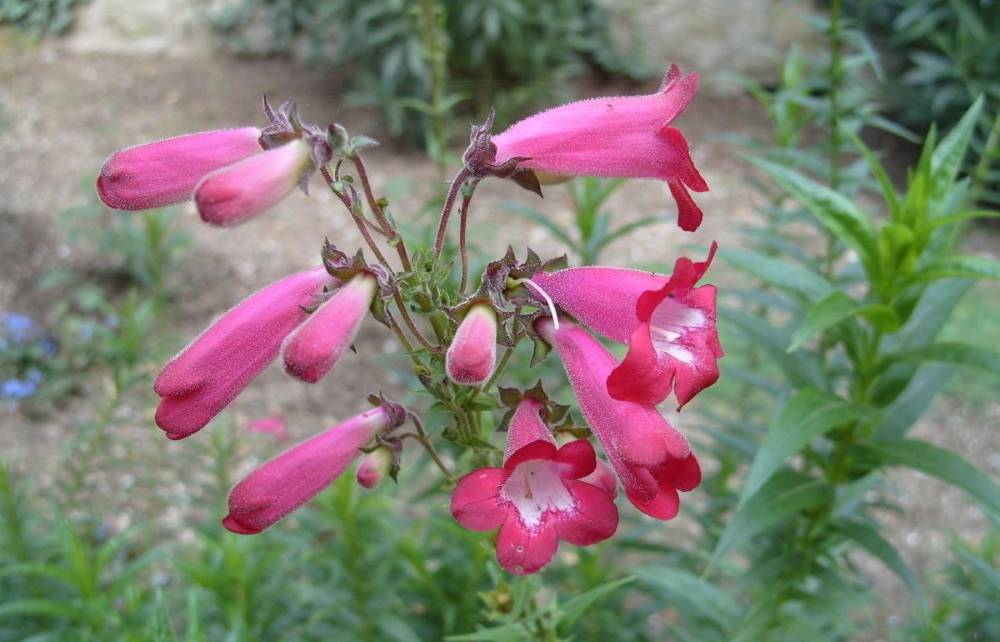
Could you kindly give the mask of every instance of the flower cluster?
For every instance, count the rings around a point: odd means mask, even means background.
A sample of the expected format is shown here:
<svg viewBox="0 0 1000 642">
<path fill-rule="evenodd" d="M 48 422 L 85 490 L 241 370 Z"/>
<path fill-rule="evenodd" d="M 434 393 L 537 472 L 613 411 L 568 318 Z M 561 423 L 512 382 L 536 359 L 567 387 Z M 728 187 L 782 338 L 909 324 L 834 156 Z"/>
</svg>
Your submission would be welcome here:
<svg viewBox="0 0 1000 642">
<path fill-rule="evenodd" d="M 440 436 L 454 444 L 452 461 L 483 463 L 455 481 L 450 510 L 461 525 L 472 530 L 495 531 L 498 562 L 511 573 L 534 573 L 551 561 L 560 541 L 584 547 L 610 538 L 618 529 L 617 487 L 620 480 L 628 500 L 642 513 L 664 521 L 678 515 L 680 494 L 697 488 L 703 474 L 688 441 L 655 407 L 673 394 L 679 409 L 719 377 L 717 361 L 723 354 L 716 331 L 715 288 L 698 284 L 711 264 L 715 245 L 702 263 L 680 258 L 669 276 L 613 267 L 565 267 L 558 261 L 543 261 L 530 251 L 522 264 L 511 251 L 485 268 L 478 291 L 467 292 L 466 220 L 476 184 L 490 177 L 509 179 L 540 194 L 539 175 L 641 177 L 665 180 L 677 204 L 680 228 L 697 229 L 703 214 L 689 194 L 709 189 L 693 163 L 685 137 L 671 124 L 695 96 L 698 75 L 683 76 L 674 65 L 656 94 L 584 100 L 547 110 L 493 135 L 491 118 L 475 127 L 442 211 L 434 251 L 411 257 L 382 200 L 372 190 L 360 151 L 374 142 L 334 124 L 324 129 L 302 122 L 293 103 L 273 111 L 265 99 L 268 128 L 246 127 L 186 135 L 118 151 L 105 162 L 96 188 L 109 207 L 140 210 L 192 198 L 203 221 L 216 225 L 240 224 L 268 209 L 318 171 L 361 231 L 370 254 L 347 255 L 326 242 L 321 265 L 283 278 L 238 303 L 167 363 L 153 384 L 160 399 L 155 421 L 170 439 L 183 439 L 202 429 L 279 356 L 287 374 L 314 384 L 336 367 L 369 313 L 397 336 L 426 392 L 455 416 Z M 376 407 L 315 435 L 265 463 L 233 488 L 224 527 L 246 535 L 263 531 L 312 498 L 358 460 L 357 482 L 368 489 L 397 473 L 406 439 L 421 445 L 450 480 L 452 472 L 413 411 L 380 397 L 370 397 Z M 492 389 L 519 340 L 534 340 L 539 356 L 553 349 L 563 364 L 587 427 L 576 426 L 566 407 L 553 403 L 539 385 L 527 390 Z M 462 274 L 457 288 L 442 255 L 450 215 L 460 195 Z M 491 445 L 489 407 L 476 398 L 494 394 L 509 408 L 498 429 L 507 431 L 502 458 Z M 280 416 L 256 420 L 249 429 L 287 438 L 287 430 Z M 621 363 L 589 331 L 629 347 Z M 398 267 L 387 260 L 375 236 L 399 254 Z M 594 435 L 605 457 L 598 457 L 589 436 Z M 415 431 L 399 431 L 409 418 Z"/>
</svg>

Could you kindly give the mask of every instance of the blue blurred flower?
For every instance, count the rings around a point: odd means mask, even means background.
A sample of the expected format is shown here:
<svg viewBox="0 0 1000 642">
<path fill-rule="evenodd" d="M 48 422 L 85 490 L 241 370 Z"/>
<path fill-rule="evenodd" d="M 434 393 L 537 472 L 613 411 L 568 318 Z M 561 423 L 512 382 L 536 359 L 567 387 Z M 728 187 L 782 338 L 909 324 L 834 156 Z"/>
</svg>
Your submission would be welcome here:
<svg viewBox="0 0 1000 642">
<path fill-rule="evenodd" d="M 85 322 L 79 329 L 79 335 L 81 339 L 85 341 L 89 341 L 93 337 L 94 333 L 94 324 L 91 322 Z"/>
<path fill-rule="evenodd" d="M 35 393 L 38 386 L 38 381 L 13 379 L 9 379 L 0 386 L 0 397 L 7 399 L 23 399 Z"/>
<path fill-rule="evenodd" d="M 31 318 L 25 315 L 10 313 L 3 313 L 1 318 L 3 323 L 6 335 L 15 343 L 23 343 L 29 339 L 31 331 L 34 327 L 34 323 Z"/>
<path fill-rule="evenodd" d="M 52 356 L 57 353 L 58 347 L 54 339 L 50 337 L 44 337 L 39 340 L 38 344 L 43 353 L 48 356 Z"/>
</svg>

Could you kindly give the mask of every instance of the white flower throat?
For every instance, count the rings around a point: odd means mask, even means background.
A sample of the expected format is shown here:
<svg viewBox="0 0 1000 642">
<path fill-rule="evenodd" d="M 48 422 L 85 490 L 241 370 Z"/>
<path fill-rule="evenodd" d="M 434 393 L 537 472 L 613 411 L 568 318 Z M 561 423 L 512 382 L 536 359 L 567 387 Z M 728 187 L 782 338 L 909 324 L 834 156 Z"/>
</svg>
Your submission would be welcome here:
<svg viewBox="0 0 1000 642">
<path fill-rule="evenodd" d="M 557 466 L 546 460 L 533 460 L 518 465 L 503 486 L 501 493 L 502 498 L 513 503 L 526 527 L 533 528 L 540 523 L 545 512 L 550 511 L 560 512 L 572 510 L 575 506 L 574 499 L 557 471 Z"/>
<path fill-rule="evenodd" d="M 678 339 L 688 332 L 705 326 L 707 322 L 706 314 L 697 308 L 685 305 L 672 298 L 667 298 L 656 308 L 650 320 L 650 335 L 654 348 L 658 353 L 668 355 L 688 365 L 694 363 L 694 355 L 685 347 L 676 343 Z"/>
</svg>

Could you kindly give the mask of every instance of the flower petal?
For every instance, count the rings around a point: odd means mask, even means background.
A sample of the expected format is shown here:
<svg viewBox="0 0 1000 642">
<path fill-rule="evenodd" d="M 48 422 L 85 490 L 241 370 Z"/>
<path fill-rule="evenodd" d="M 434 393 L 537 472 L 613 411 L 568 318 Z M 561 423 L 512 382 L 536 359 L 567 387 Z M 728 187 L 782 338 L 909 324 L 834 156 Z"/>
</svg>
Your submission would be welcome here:
<svg viewBox="0 0 1000 642">
<path fill-rule="evenodd" d="M 502 525 L 498 536 L 496 552 L 498 561 L 502 567 L 513 574 L 520 575 L 535 573 L 551 561 L 557 549 L 558 541 L 556 529 L 546 521 L 531 529 L 526 528 L 516 516 L 512 515 Z"/>
<path fill-rule="evenodd" d="M 494 530 L 502 525 L 507 515 L 506 509 L 499 504 L 498 497 L 501 488 L 508 475 L 502 468 L 482 468 L 468 473 L 460 479 L 452 494 L 451 503 L 451 511 L 455 519 L 464 527 L 470 530 L 481 531 Z"/>
<path fill-rule="evenodd" d="M 567 443 L 558 449 L 553 458 L 555 462 L 564 465 L 562 476 L 565 479 L 579 479 L 594 472 L 597 462 L 596 455 L 590 442 L 584 439 L 578 439 Z"/>
<path fill-rule="evenodd" d="M 604 490 L 581 481 L 571 480 L 566 484 L 575 501 L 575 511 L 565 514 L 556 524 L 556 529 L 559 539 L 578 546 L 588 546 L 604 540 L 612 536 L 617 528 L 619 517 L 617 508 L 612 499 Z"/>
</svg>

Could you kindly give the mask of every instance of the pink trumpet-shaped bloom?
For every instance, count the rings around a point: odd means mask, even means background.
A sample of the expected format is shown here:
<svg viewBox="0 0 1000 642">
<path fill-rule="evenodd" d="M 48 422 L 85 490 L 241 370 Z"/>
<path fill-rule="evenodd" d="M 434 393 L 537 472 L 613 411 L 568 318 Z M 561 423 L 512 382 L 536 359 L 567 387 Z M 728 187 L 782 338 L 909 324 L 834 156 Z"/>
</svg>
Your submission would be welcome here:
<svg viewBox="0 0 1000 642">
<path fill-rule="evenodd" d="M 465 528 L 478 531 L 500 529 L 496 546 L 497 558 L 502 567 L 514 574 L 535 573 L 552 560 L 560 540 L 579 546 L 586 546 L 605 540 L 617 530 L 618 511 L 611 497 L 604 489 L 580 480 L 595 471 L 596 458 L 592 446 L 585 440 L 572 441 L 559 448 L 539 414 L 543 406 L 537 401 L 525 398 L 520 403 L 510 424 L 503 468 L 484 468 L 473 471 L 460 479 L 452 495 L 451 510 L 457 521 Z"/>
<path fill-rule="evenodd" d="M 379 431 L 387 429 L 393 425 L 391 414 L 383 407 L 376 407 L 334 427 L 328 429 L 278 455 L 253 471 L 233 488 L 228 497 L 229 514 L 221 521 L 226 529 L 239 534 L 255 534 L 271 526 L 307 502 L 333 482 L 356 459 L 363 454 L 361 449 L 371 442 Z"/>
<path fill-rule="evenodd" d="M 242 223 L 272 207 L 285 197 L 301 182 L 312 164 L 310 146 L 300 138 L 277 147 L 257 154 L 209 173 L 195 187 L 194 198 L 199 214 L 205 222 L 219 226 L 232 226 Z"/>
<path fill-rule="evenodd" d="M 547 110 L 520 121 L 491 139 L 496 148 L 496 163 L 500 164 L 512 158 L 524 157 L 518 166 L 558 175 L 655 178 L 665 180 L 678 206 L 678 223 L 683 230 L 693 231 L 701 224 L 702 213 L 687 191 L 705 192 L 709 187 L 694 165 L 687 143 L 681 131 L 669 125 L 687 106 L 695 94 L 699 80 L 696 72 L 683 77 L 678 67 L 671 66 L 659 91 L 651 95 L 595 98 L 574 102 Z"/>
<path fill-rule="evenodd" d="M 299 379 L 311 383 L 317 382 L 333 368 L 353 341 L 371 304 L 377 288 L 377 280 L 369 274 L 361 273 L 354 277 L 340 289 L 287 338 L 282 349 L 285 371 Z"/>
<path fill-rule="evenodd" d="M 156 423 L 172 439 L 181 439 L 201 429 L 236 397 L 276 356 L 282 340 L 308 316 L 301 307 L 314 303 L 316 294 L 337 282 L 322 267 L 289 276 L 257 292 L 230 310 L 167 363 L 154 382 L 154 390 L 161 398 L 156 414 Z"/>
<path fill-rule="evenodd" d="M 615 357 L 582 328 L 563 320 L 557 331 L 550 319 L 540 319 L 535 326 L 540 335 L 554 346 L 561 358 L 582 412 L 623 484 L 628 498 L 639 510 L 657 519 L 667 520 L 675 517 L 679 509 L 679 491 L 689 491 L 698 486 L 701 480 L 700 467 L 684 436 L 671 425 L 652 407 L 632 402 L 613 399 L 608 393 L 605 381 L 616 365 Z"/>
<path fill-rule="evenodd" d="M 557 304 L 593 330 L 613 340 L 629 345 L 629 352 L 620 366 L 613 370 L 607 381 L 609 393 L 617 399 L 652 405 L 660 404 L 673 390 L 680 408 L 699 392 L 715 382 L 719 375 L 717 360 L 724 355 L 718 336 L 716 322 L 716 289 L 710 285 L 693 287 L 709 267 L 716 248 L 714 244 L 705 262 L 693 262 L 686 258 L 677 259 L 672 275 L 667 276 L 634 270 L 602 267 L 582 267 L 535 275 L 533 279 Z"/>
<path fill-rule="evenodd" d="M 259 418 L 250 422 L 247 426 L 247 431 L 250 432 L 266 434 L 270 435 L 278 441 L 283 442 L 289 440 L 289 433 L 286 421 L 283 416 L 279 415 Z"/>
<path fill-rule="evenodd" d="M 112 208 L 124 210 L 139 210 L 164 206 L 189 199 L 196 185 L 208 173 L 262 151 L 258 139 L 262 131 L 254 127 L 244 127 L 183 135 L 132 147 L 115 152 L 105 161 L 97 181 L 97 190 L 103 202 Z"/>
<path fill-rule="evenodd" d="M 479 385 L 485 383 L 493 373 L 495 365 L 497 338 L 497 317 L 492 307 L 485 305 L 474 305 L 460 324 L 446 354 L 446 369 L 449 377 L 456 383 L 464 385 Z"/>
</svg>

